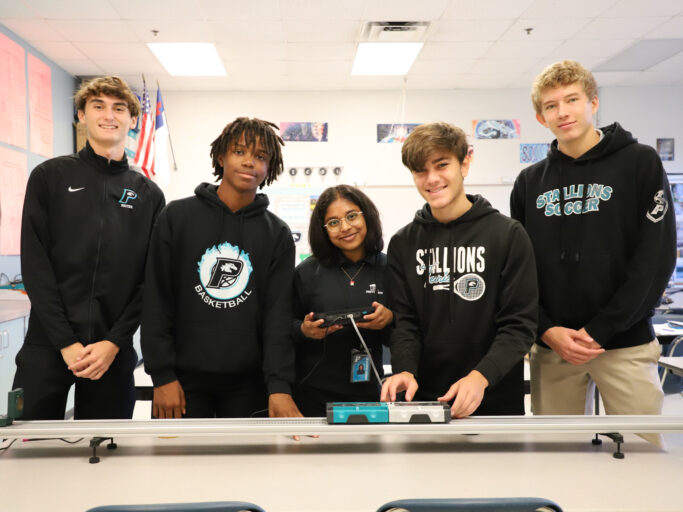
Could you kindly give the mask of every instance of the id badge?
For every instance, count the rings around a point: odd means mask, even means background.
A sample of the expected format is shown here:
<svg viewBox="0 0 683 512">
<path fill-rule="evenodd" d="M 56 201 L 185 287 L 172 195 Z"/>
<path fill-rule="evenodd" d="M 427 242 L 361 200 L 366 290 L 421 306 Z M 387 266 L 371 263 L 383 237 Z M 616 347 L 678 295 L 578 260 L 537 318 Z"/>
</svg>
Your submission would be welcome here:
<svg viewBox="0 0 683 512">
<path fill-rule="evenodd" d="M 369 358 L 366 353 L 354 349 L 352 352 L 351 365 L 351 373 L 350 380 L 352 383 L 359 382 L 368 382 L 370 375 L 370 367 Z"/>
</svg>

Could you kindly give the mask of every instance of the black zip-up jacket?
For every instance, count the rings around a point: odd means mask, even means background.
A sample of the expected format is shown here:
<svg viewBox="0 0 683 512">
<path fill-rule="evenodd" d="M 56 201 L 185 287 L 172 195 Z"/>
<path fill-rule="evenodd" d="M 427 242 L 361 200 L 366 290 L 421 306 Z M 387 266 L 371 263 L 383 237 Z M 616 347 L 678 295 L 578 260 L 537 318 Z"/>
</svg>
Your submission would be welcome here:
<svg viewBox="0 0 683 512">
<path fill-rule="evenodd" d="M 511 215 L 524 225 L 533 243 L 538 269 L 540 298 L 538 344 L 544 331 L 554 326 L 585 330 L 606 350 L 646 344 L 655 338 L 650 317 L 669 280 L 675 264 L 676 254 L 675 216 L 670 187 L 660 160 L 653 148 L 640 144 L 618 123 L 602 128 L 604 139 L 576 160 L 560 152 L 555 140 L 547 158 L 523 170 L 516 180 L 511 197 Z"/>
<path fill-rule="evenodd" d="M 216 185 L 204 183 L 196 187 L 194 196 L 171 202 L 161 213 L 154 229 L 147 268 L 141 343 L 146 370 L 157 387 L 178 379 L 177 371 L 196 372 L 234 377 L 263 375 L 268 393 L 290 393 L 294 375 L 294 349 L 290 335 L 291 321 L 291 299 L 295 249 L 292 235 L 286 223 L 267 209 L 269 201 L 265 194 L 257 194 L 254 201 L 234 213 L 218 198 Z"/>
<path fill-rule="evenodd" d="M 473 370 L 479 371 L 490 383 L 477 414 L 523 414 L 523 358 L 535 340 L 538 298 L 535 267 L 531 243 L 521 224 L 502 215 L 482 197 L 467 195 L 473 206 L 457 220 L 444 224 L 434 218 L 428 205 L 416 213 L 414 221 L 400 230 L 392 237 L 388 250 L 388 275 L 387 286 L 396 324 L 391 339 L 392 367 L 394 373 L 408 371 L 414 375 L 420 387 L 416 399 L 433 400 L 447 392 L 450 386 Z"/>
<path fill-rule="evenodd" d="M 369 307 L 375 301 L 389 307 L 385 293 L 386 256 L 383 252 L 365 256 L 359 263 L 352 263 L 340 254 L 331 266 L 323 265 L 316 257 L 311 256 L 296 267 L 294 281 L 292 335 L 296 346 L 297 364 L 297 383 L 318 390 L 346 396 L 347 400 L 378 401 L 380 385 L 372 371 L 368 382 L 350 382 L 352 349 L 365 351 L 353 327 L 349 325 L 338 331 L 328 335 L 324 340 L 308 339 L 301 331 L 302 319 L 310 312 L 318 313 L 343 310 L 358 307 Z M 379 374 L 383 377 L 382 356 L 382 347 L 389 344 L 391 324 L 380 330 L 359 329 L 370 350 Z M 354 276 L 354 285 L 350 287 L 348 275 Z"/>
<path fill-rule="evenodd" d="M 53 346 L 57 351 L 79 341 L 83 345 L 108 339 L 121 348 L 132 346 L 132 337 L 140 322 L 145 261 L 154 220 L 164 205 L 164 197 L 159 187 L 141 174 L 130 169 L 126 160 L 110 161 L 98 155 L 87 144 L 78 154 L 50 159 L 37 166 L 29 176 L 23 211 L 21 238 L 21 260 L 23 280 L 32 306 L 25 343 Z"/>
</svg>

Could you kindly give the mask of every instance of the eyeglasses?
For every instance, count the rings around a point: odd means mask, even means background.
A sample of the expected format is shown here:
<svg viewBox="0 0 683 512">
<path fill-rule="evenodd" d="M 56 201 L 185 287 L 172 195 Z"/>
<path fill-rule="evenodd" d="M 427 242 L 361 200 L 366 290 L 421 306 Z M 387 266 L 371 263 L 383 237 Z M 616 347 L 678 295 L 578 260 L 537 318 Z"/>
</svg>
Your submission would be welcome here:
<svg viewBox="0 0 683 512">
<path fill-rule="evenodd" d="M 323 225 L 329 232 L 336 232 L 340 230 L 342 226 L 342 221 L 345 220 L 349 226 L 356 226 L 361 225 L 363 212 L 359 211 L 351 211 L 346 214 L 342 219 L 334 218 L 330 219 L 327 223 Z"/>
</svg>

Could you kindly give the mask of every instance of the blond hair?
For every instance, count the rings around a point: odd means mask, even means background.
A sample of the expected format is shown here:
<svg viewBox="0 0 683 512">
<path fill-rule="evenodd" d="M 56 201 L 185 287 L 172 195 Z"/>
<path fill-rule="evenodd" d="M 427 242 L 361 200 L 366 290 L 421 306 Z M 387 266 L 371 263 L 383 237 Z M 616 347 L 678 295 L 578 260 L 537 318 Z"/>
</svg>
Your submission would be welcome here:
<svg viewBox="0 0 683 512">
<path fill-rule="evenodd" d="M 469 148 L 465 131 L 451 124 L 443 122 L 435 122 L 421 125 L 414 129 L 404 142 L 402 149 L 402 160 L 404 165 L 413 172 L 421 172 L 430 154 L 437 150 L 444 150 L 453 153 L 462 165 Z"/>
<path fill-rule="evenodd" d="M 82 83 L 74 98 L 77 110 L 84 111 L 87 102 L 90 98 L 100 96 L 112 96 L 120 99 L 126 102 L 130 113 L 131 117 L 137 117 L 140 112 L 140 104 L 138 99 L 124 80 L 116 76 L 101 76 Z"/>
<path fill-rule="evenodd" d="M 576 83 L 580 84 L 589 100 L 591 100 L 598 95 L 598 88 L 596 80 L 592 73 L 577 61 L 569 60 L 563 60 L 550 65 L 544 69 L 542 73 L 537 76 L 533 84 L 531 94 L 531 99 L 537 115 L 541 113 L 541 95 L 543 91 L 549 88 L 555 88 L 570 85 Z"/>
</svg>

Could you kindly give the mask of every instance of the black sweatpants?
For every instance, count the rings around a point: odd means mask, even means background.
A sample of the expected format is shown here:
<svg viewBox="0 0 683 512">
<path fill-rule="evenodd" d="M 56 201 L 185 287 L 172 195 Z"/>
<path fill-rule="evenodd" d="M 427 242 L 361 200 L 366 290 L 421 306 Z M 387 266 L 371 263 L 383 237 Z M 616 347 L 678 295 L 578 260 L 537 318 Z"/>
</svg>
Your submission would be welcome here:
<svg viewBox="0 0 683 512">
<path fill-rule="evenodd" d="M 268 403 L 266 390 L 262 375 L 252 376 L 234 376 L 201 372 L 186 372 L 175 370 L 185 395 L 186 405 L 186 411 L 185 418 L 248 418 L 254 416 L 268 416 Z"/>
<path fill-rule="evenodd" d="M 137 360 L 137 355 L 133 347 L 121 348 L 108 370 L 99 380 L 76 378 L 66 365 L 60 352 L 51 346 L 24 343 L 16 357 L 17 370 L 14 377 L 13 388 L 20 387 L 24 389 L 24 410 L 21 420 L 64 420 L 67 397 L 71 385 L 75 383 L 75 398 L 74 415 L 75 419 L 132 419 L 135 402 L 135 391 L 133 373 Z"/>
</svg>

